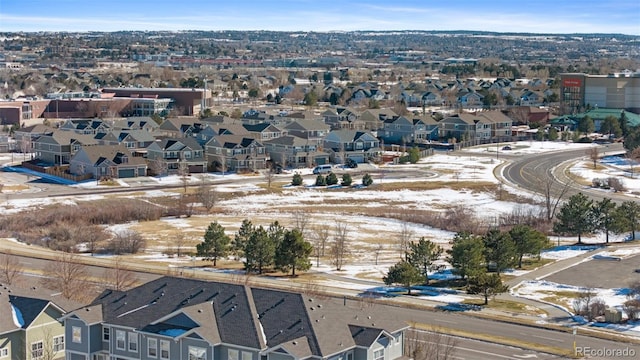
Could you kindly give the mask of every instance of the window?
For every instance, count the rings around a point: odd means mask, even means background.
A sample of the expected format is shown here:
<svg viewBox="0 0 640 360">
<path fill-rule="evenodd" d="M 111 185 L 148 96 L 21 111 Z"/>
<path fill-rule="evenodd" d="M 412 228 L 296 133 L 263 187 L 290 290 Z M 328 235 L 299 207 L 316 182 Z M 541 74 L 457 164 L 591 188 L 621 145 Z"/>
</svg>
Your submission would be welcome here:
<svg viewBox="0 0 640 360">
<path fill-rule="evenodd" d="M 170 348 L 169 350 L 170 345 L 169 341 L 165 340 L 160 340 L 160 358 L 163 359 L 169 359 L 170 353 Z"/>
<path fill-rule="evenodd" d="M 0 350 L 0 358 L 4 357 L 8 357 L 8 350 L 7 348 L 3 348 L 1 349 Z"/>
<path fill-rule="evenodd" d="M 228 351 L 228 360 L 239 360 L 239 352 L 238 350 L 230 349 Z"/>
<path fill-rule="evenodd" d="M 374 351 L 374 360 L 384 360 L 384 349 L 382 349 Z"/>
<path fill-rule="evenodd" d="M 253 354 L 250 352 L 244 352 L 243 350 L 242 355 L 242 360 L 253 360 Z"/>
<path fill-rule="evenodd" d="M 120 330 L 116 330 L 116 348 L 119 350 L 125 350 L 125 335 L 126 337 L 125 331 Z"/>
<path fill-rule="evenodd" d="M 129 332 L 128 336 L 129 340 L 129 351 L 133 352 L 137 352 L 138 350 L 138 338 L 137 334 L 133 333 L 134 332 Z"/>
<path fill-rule="evenodd" d="M 102 330 L 102 337 L 103 341 L 108 342 L 110 339 L 110 329 L 107 327 L 103 327 Z"/>
<path fill-rule="evenodd" d="M 64 351 L 64 337 L 62 334 L 61 336 L 57 336 L 53 338 L 53 351 L 55 352 Z"/>
<path fill-rule="evenodd" d="M 204 348 L 190 346 L 188 347 L 188 351 L 189 357 L 188 355 L 188 360 L 205 360 L 206 358 L 206 349 Z"/>
<path fill-rule="evenodd" d="M 151 338 L 149 338 L 147 342 L 147 356 L 149 357 L 153 357 L 153 358 L 157 357 L 157 339 Z"/>
<path fill-rule="evenodd" d="M 82 341 L 82 335 L 81 328 L 79 327 L 73 326 L 72 329 L 72 342 L 77 343 L 81 343 Z"/>
<path fill-rule="evenodd" d="M 43 355 L 43 343 L 44 342 L 40 341 L 31 344 L 31 359 L 34 360 L 38 360 L 42 359 Z"/>
</svg>

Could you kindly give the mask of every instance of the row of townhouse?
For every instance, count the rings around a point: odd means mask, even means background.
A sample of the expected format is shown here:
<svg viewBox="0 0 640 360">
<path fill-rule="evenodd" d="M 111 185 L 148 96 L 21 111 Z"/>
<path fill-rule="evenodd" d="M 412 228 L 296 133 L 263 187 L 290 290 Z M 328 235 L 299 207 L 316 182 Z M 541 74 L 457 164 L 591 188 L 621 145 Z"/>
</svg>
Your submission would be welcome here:
<svg viewBox="0 0 640 360">
<path fill-rule="evenodd" d="M 0 309 L 5 316 L 0 317 L 0 358 L 10 360 L 60 360 L 171 360 L 178 359 L 201 360 L 302 360 L 306 359 L 349 360 L 388 360 L 405 359 L 405 332 L 409 327 L 403 319 L 401 308 L 384 305 L 363 307 L 360 301 L 327 297 L 313 297 L 300 293 L 227 283 L 168 277 L 162 277 L 127 291 L 105 290 L 89 304 L 72 303 L 58 296 L 46 295 L 42 289 L 21 289 L 0 287 Z"/>
</svg>

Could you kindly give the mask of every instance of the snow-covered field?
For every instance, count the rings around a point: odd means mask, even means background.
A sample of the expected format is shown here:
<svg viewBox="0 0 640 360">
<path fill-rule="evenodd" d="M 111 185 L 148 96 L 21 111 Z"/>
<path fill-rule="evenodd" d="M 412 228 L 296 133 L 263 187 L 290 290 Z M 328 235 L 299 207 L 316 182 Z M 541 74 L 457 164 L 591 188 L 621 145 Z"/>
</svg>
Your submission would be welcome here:
<svg viewBox="0 0 640 360">
<path fill-rule="evenodd" d="M 284 187 L 281 192 L 265 192 L 262 186 L 266 181 L 262 175 L 253 175 L 254 181 L 250 181 L 248 176 L 233 174 L 208 174 L 189 177 L 189 184 L 214 183 L 220 180 L 239 180 L 237 184 L 216 185 L 216 191 L 235 194 L 216 205 L 219 210 L 214 217 L 197 216 L 187 219 L 162 219 L 163 225 L 184 232 L 203 229 L 203 223 L 215 220 L 219 222 L 233 235 L 243 218 L 248 218 L 258 225 L 267 225 L 276 219 L 288 227 L 293 224 L 293 212 L 303 208 L 313 208 L 304 214 L 308 221 L 306 235 L 310 239 L 314 237 L 313 230 L 325 225 L 333 230 L 337 222 L 346 224 L 352 253 L 341 271 L 335 271 L 332 265 L 321 262 L 318 268 L 312 258 L 313 271 L 329 274 L 326 284 L 365 291 L 382 285 L 381 280 L 388 268 L 401 257 L 396 245 L 399 232 L 409 231 L 414 239 L 424 237 L 446 247 L 455 234 L 447 231 L 385 217 L 371 217 L 367 211 L 373 209 L 381 212 L 406 210 L 427 211 L 441 211 L 456 205 L 463 205 L 485 220 L 491 221 L 516 209 L 535 209 L 536 205 L 497 200 L 496 194 L 473 189 L 440 188 L 429 190 L 416 190 L 412 188 L 383 191 L 368 189 L 328 190 L 315 188 L 309 179 L 304 187 Z M 437 153 L 412 165 L 384 165 L 377 170 L 398 169 L 425 174 L 417 181 L 450 183 L 461 182 L 482 182 L 488 184 L 499 184 L 493 172 L 504 159 L 500 154 L 519 155 L 590 147 L 594 145 L 559 142 L 523 142 L 481 146 L 454 153 Z M 600 166 L 595 171 L 591 162 L 586 159 L 578 162 L 571 168 L 571 172 L 590 182 L 594 178 L 624 176 L 624 184 L 630 192 L 640 191 L 640 178 L 628 178 L 628 166 L 622 168 L 617 164 Z M 9 213 L 50 204 L 71 204 L 81 200 L 100 199 L 101 195 L 78 198 L 46 198 L 23 200 L 9 197 L 0 204 L 0 212 Z M 536 281 L 524 283 L 515 290 L 515 295 L 537 299 L 547 298 L 551 292 L 581 290 L 569 289 L 566 285 Z M 590 252 L 594 247 L 565 246 L 577 240 L 573 238 L 553 237 L 552 241 L 560 246 L 541 253 L 543 258 L 557 260 L 567 259 Z M 150 253 L 140 256 L 141 261 L 167 262 L 173 266 L 188 266 L 194 260 L 188 257 L 178 258 L 165 255 L 161 248 L 155 247 Z M 119 180 L 120 186 L 143 186 L 147 184 L 181 184 L 183 180 L 178 176 Z M 625 300 L 625 289 L 598 289 L 598 293 L 610 306 L 618 306 Z M 385 175 L 374 179 L 374 183 L 390 184 L 411 181 L 416 182 L 415 178 L 394 178 L 393 171 L 387 171 Z M 624 248 L 599 253 L 600 256 L 623 257 L 640 252 L 640 248 Z M 465 298 L 460 294 L 434 294 L 428 299 L 445 302 L 459 302 Z M 155 197 L 176 195 L 171 191 L 151 190 L 125 196 Z M 582 237 L 585 244 L 603 242 L 604 235 L 597 234 L 591 237 Z M 0 174 L 0 180 L 8 187 L 7 193 L 11 194 L 12 178 Z M 76 186 L 84 188 L 104 188 L 93 180 Z M 432 278 L 448 278 L 454 276 L 449 272 L 432 273 Z M 136 223 L 113 226 L 112 231 L 136 227 Z M 290 181 L 291 173 L 276 176 L 275 182 Z M 624 235 L 609 236 L 612 243 L 624 241 Z M 510 275 L 519 276 L 527 272 L 513 270 Z M 497 154 L 498 159 L 481 155 L 488 153 Z M 5 154 L 0 157 L 0 163 L 9 162 Z M 310 174 L 312 169 L 300 169 L 301 174 Z M 505 191 L 518 193 L 517 189 L 505 187 Z M 349 207 L 348 211 L 339 211 L 344 207 Z M 512 150 L 501 150 L 508 145 Z M 360 178 L 354 178 L 354 183 L 360 182 Z"/>
</svg>

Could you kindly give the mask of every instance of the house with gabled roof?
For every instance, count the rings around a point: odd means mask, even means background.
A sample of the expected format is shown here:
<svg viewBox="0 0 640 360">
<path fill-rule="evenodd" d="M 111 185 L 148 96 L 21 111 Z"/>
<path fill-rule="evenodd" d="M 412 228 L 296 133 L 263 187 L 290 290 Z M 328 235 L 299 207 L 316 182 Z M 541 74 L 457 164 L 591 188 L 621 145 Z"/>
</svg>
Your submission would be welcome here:
<svg viewBox="0 0 640 360">
<path fill-rule="evenodd" d="M 277 138 L 286 135 L 287 131 L 267 122 L 261 122 L 263 123 L 251 124 L 243 124 L 243 126 L 248 132 L 250 136 L 261 142 Z"/>
<path fill-rule="evenodd" d="M 359 302 L 345 299 L 326 298 L 320 299 L 297 293 L 233 284 L 167 277 L 163 277 L 127 291 L 106 290 L 90 304 L 64 315 L 65 334 L 69 338 L 75 334 L 78 341 L 69 341 L 65 343 L 68 359 L 145 359 L 168 360 L 172 359 L 279 360 L 332 359 L 359 360 L 400 360 L 403 355 L 407 324 L 398 318 L 398 309 L 382 305 L 372 308 L 359 306 Z"/>
<path fill-rule="evenodd" d="M 68 119 L 61 124 L 59 128 L 61 130 L 73 131 L 79 134 L 93 135 L 106 132 L 110 129 L 110 125 L 100 119 Z"/>
<path fill-rule="evenodd" d="M 393 118 L 399 116 L 391 109 L 368 109 L 363 111 L 360 118 L 365 124 L 365 128 L 368 130 L 375 131 L 379 129 L 383 128 L 383 123 L 385 120 Z"/>
<path fill-rule="evenodd" d="M 47 358 L 52 360 L 65 359 L 65 344 L 67 340 L 63 323 L 57 320 L 69 310 L 77 308 L 80 304 L 57 297 L 52 296 L 52 292 L 47 290 L 34 287 L 25 289 L 0 284 L 0 359 L 14 360 Z"/>
<path fill-rule="evenodd" d="M 323 144 L 324 151 L 330 151 L 332 160 L 337 163 L 344 163 L 349 158 L 359 163 L 364 163 L 377 156 L 381 152 L 379 140 L 374 135 L 367 131 L 349 130 L 332 130 L 325 138 Z"/>
<path fill-rule="evenodd" d="M 148 161 L 157 164 L 161 163 L 168 174 L 177 174 L 182 167 L 185 167 L 189 173 L 202 173 L 207 171 L 207 164 L 203 148 L 194 138 L 188 137 L 182 138 L 166 138 L 157 141 L 147 147 L 147 157 Z"/>
<path fill-rule="evenodd" d="M 439 131 L 437 122 L 429 116 L 424 116 L 409 115 L 405 116 L 398 116 L 390 119 L 386 119 L 383 124 L 383 129 L 378 134 L 381 139 L 387 144 L 422 143 L 432 140 L 437 140 Z"/>
<path fill-rule="evenodd" d="M 333 129 L 364 129 L 364 123 L 360 119 L 360 114 L 356 110 L 349 108 L 342 107 L 338 107 L 334 109 L 328 109 L 321 114 L 325 123 L 329 125 Z"/>
<path fill-rule="evenodd" d="M 79 150 L 82 145 L 97 145 L 98 141 L 92 135 L 80 134 L 73 131 L 67 131 L 57 130 L 48 135 L 43 135 L 37 138 L 33 143 L 33 147 L 35 154 L 35 158 L 39 161 L 53 165 L 66 165 L 74 154 Z"/>
<path fill-rule="evenodd" d="M 302 138 L 294 135 L 287 135 L 264 142 L 265 149 L 272 163 L 278 164 L 284 167 L 298 168 L 301 167 L 309 167 L 319 165 L 328 164 L 330 156 L 327 152 L 321 151 L 318 143 L 309 139 Z"/>
<path fill-rule="evenodd" d="M 100 134 L 96 135 L 96 138 L 101 145 L 123 145 L 136 156 L 146 155 L 146 148 L 157 140 L 150 132 L 143 130 L 113 130 L 105 134 Z"/>
<path fill-rule="evenodd" d="M 153 132 L 157 130 L 160 125 L 150 117 L 143 116 L 139 117 L 131 117 L 117 120 L 113 122 L 112 129 L 125 130 L 143 130 L 149 132 Z"/>
<path fill-rule="evenodd" d="M 134 157 L 130 151 L 123 145 L 93 145 L 91 146 L 82 146 L 80 150 L 71 158 L 69 170 L 72 174 L 80 176 L 91 174 L 94 179 L 109 178 L 129 178 L 147 175 L 147 163 L 142 157 Z"/>
<path fill-rule="evenodd" d="M 321 119 L 306 118 L 304 119 L 297 119 L 285 125 L 284 128 L 290 136 L 292 135 L 309 140 L 309 141 L 318 145 L 321 145 L 325 136 L 330 132 L 330 126 L 323 122 Z"/>
<path fill-rule="evenodd" d="M 253 171 L 267 168 L 266 164 L 268 157 L 264 146 L 261 142 L 250 136 L 234 135 L 224 135 L 215 136 L 205 144 L 205 148 L 207 163 L 210 167 L 223 172 L 228 171 L 235 171 L 239 172 L 246 171 Z"/>
</svg>

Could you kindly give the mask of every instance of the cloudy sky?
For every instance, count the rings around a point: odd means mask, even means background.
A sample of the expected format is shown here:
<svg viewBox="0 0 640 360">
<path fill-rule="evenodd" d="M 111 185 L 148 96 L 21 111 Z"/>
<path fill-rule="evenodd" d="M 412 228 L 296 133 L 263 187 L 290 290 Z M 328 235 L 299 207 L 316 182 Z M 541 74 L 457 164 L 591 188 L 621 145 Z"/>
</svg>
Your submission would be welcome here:
<svg viewBox="0 0 640 360">
<path fill-rule="evenodd" d="M 370 30 L 481 30 L 503 32 L 566 33 L 617 33 L 640 35 L 640 0 L 539 0 L 532 2 L 521 2 L 510 0 L 458 0 L 454 1 L 408 0 L 242 0 L 236 1 L 200 0 L 178 1 L 156 0 L 111 0 L 107 1 L 67 0 L 1 0 L 0 5 L 0 32 L 19 31 L 99 31 L 134 30 L 274 30 L 297 31 Z"/>
</svg>

